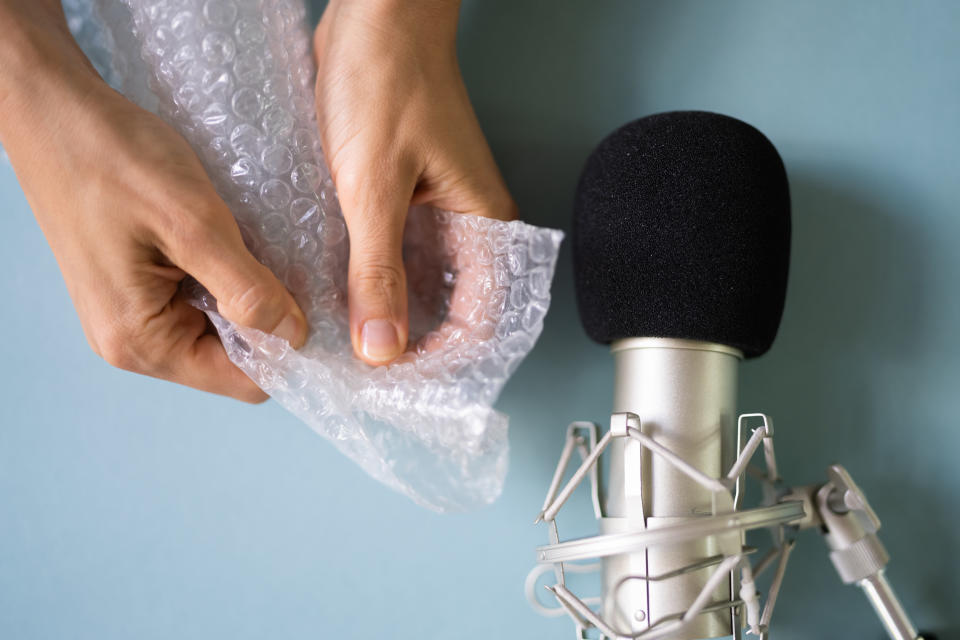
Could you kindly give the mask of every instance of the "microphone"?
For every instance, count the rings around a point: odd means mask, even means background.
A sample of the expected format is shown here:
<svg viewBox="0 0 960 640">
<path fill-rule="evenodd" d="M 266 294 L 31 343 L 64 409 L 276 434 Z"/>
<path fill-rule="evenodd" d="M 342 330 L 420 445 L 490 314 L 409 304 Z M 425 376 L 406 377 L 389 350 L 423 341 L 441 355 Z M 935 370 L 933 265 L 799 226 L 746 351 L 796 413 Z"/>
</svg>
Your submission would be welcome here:
<svg viewBox="0 0 960 640">
<path fill-rule="evenodd" d="M 644 433 L 708 476 L 719 477 L 734 462 L 738 364 L 742 357 L 757 357 L 771 348 L 784 307 L 790 250 L 790 200 L 785 168 L 777 151 L 761 132 L 740 120 L 714 113 L 687 111 L 654 115 L 626 124 L 602 141 L 586 162 L 576 194 L 573 245 L 577 302 L 583 326 L 594 341 L 611 345 L 615 369 L 613 412 L 637 414 Z M 609 473 L 604 491 L 602 532 L 622 532 L 634 527 L 655 528 L 710 513 L 712 492 L 632 440 L 618 438 L 609 447 Z M 634 631 L 647 627 L 648 622 L 677 612 L 677 602 L 691 602 L 711 576 L 710 566 L 671 578 L 627 585 L 621 590 L 617 616 Z M 608 557 L 603 562 L 604 593 L 611 593 L 619 581 L 628 575 L 666 576 L 698 560 L 717 555 L 716 540 L 708 539 L 673 544 L 642 552 Z M 733 634 L 729 611 L 700 615 L 679 638 L 711 638 Z M 729 585 L 718 589 L 712 600 L 729 600 Z M 647 607 L 635 607 L 646 596 Z"/>
<path fill-rule="evenodd" d="M 549 524 L 549 544 L 537 548 L 537 567 L 527 576 L 526 591 L 533 608 L 545 615 L 570 615 L 581 639 L 593 627 L 605 638 L 620 640 L 743 638 L 743 628 L 764 640 L 798 531 L 813 528 L 824 534 L 833 564 L 844 582 L 861 586 L 893 640 L 915 640 L 919 637 L 883 574 L 889 557 L 876 535 L 881 523 L 844 467 L 832 465 L 823 484 L 788 488 L 779 477 L 774 453 L 772 420 L 762 413 L 737 414 L 737 377 L 740 360 L 764 355 L 776 337 L 785 302 L 791 239 L 790 198 L 785 166 L 771 142 L 753 126 L 721 114 L 681 110 L 645 117 L 621 127 L 600 143 L 587 160 L 577 189 L 572 233 L 577 304 L 584 329 L 593 340 L 610 346 L 615 368 L 611 425 L 601 439 L 597 424 L 576 421 L 568 427 L 566 443 L 537 520 Z M 600 535 L 561 541 L 556 516 L 579 483 L 588 477 Z M 601 597 L 580 599 L 567 587 L 566 574 L 601 571 Z M 743 478 L 757 451 L 763 451 L 764 469 L 749 467 L 763 488 L 759 506 L 744 508 Z M 749 559 L 756 550 L 745 545 L 745 532 L 760 529 L 771 532 L 770 550 L 755 563 Z M 537 580 L 552 569 L 557 583 L 547 587 L 560 606 L 547 608 L 536 595 Z M 762 604 L 756 581 L 770 567 L 774 571 Z M 583 462 L 561 489 L 568 465 L 578 451 Z M 607 476 L 601 481 L 600 458 L 606 454 Z"/>
<path fill-rule="evenodd" d="M 723 345 L 740 351 L 746 358 L 765 354 L 776 336 L 785 300 L 790 248 L 790 198 L 784 162 L 768 139 L 751 125 L 727 116 L 695 110 L 650 115 L 625 125 L 605 138 L 588 158 L 576 192 L 572 239 L 577 303 L 583 326 L 593 340 L 606 344 L 628 338 L 649 337 L 684 339 Z"/>
</svg>

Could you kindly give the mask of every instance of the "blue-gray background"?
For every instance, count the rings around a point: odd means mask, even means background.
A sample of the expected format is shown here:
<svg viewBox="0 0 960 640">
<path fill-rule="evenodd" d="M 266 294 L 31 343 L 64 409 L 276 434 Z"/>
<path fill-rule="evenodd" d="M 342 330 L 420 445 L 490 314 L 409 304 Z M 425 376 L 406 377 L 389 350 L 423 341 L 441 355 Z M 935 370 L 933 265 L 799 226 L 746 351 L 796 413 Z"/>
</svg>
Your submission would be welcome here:
<svg viewBox="0 0 960 640">
<path fill-rule="evenodd" d="M 741 408 L 774 414 L 783 475 L 798 483 L 819 481 L 828 462 L 842 460 L 867 490 L 884 522 L 883 536 L 894 558 L 889 573 L 916 619 L 946 637 L 958 637 L 960 449 L 960 252 L 960 162 L 960 4 L 944 2 L 565 2 L 473 0 L 464 5 L 460 45 L 463 70 L 477 111 L 525 219 L 568 228 L 573 189 L 585 155 L 607 131 L 635 117 L 665 109 L 696 108 L 726 112 L 760 127 L 780 149 L 788 168 L 794 200 L 794 251 L 787 306 L 779 339 L 769 356 L 743 366 Z M 411 638 L 571 638 L 567 621 L 540 619 L 527 608 L 520 587 L 545 532 L 531 525 L 561 445 L 564 424 L 573 419 L 604 419 L 609 407 L 611 374 L 608 354 L 582 336 L 574 308 L 568 250 L 564 250 L 543 338 L 503 394 L 499 406 L 512 416 L 512 468 L 504 495 L 494 507 L 464 516 L 430 514 L 370 480 L 329 445 L 275 405 L 254 408 L 111 369 L 89 352 L 53 259 L 8 166 L 0 169 L 0 298 L 3 310 L 0 371 L 0 639 Z M 880 638 L 881 632 L 861 594 L 838 583 L 817 534 L 807 533 L 797 549 L 776 616 L 777 638 Z M 585 505 L 562 521 L 567 530 L 585 534 L 593 528 Z"/>
</svg>

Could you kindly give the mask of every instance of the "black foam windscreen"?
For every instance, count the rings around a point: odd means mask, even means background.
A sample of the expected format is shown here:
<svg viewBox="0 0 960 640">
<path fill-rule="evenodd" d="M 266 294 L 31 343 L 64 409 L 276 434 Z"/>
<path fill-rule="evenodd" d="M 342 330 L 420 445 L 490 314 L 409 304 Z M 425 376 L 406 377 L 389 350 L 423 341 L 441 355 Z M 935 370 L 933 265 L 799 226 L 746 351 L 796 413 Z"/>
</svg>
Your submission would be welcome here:
<svg viewBox="0 0 960 640">
<path fill-rule="evenodd" d="M 747 358 L 767 352 L 777 333 L 785 301 L 791 234 L 789 187 L 782 160 L 771 142 L 755 128 L 729 116 L 697 111 L 680 111 L 651 115 L 625 125 L 604 139 L 588 158 L 576 193 L 573 232 L 575 281 L 580 318 L 589 336 L 602 344 L 629 337 L 668 337 L 711 342 L 739 348 Z"/>
</svg>

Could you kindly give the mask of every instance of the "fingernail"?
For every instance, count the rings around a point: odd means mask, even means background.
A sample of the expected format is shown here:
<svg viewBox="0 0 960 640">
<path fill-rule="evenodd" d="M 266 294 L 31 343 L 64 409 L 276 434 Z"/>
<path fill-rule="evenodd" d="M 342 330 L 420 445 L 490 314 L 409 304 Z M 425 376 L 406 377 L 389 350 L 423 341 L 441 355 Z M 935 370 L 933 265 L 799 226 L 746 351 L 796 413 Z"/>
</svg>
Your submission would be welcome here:
<svg viewBox="0 0 960 640">
<path fill-rule="evenodd" d="M 388 361 L 397 356 L 400 347 L 398 333 L 393 323 L 382 319 L 372 319 L 365 322 L 361 331 L 361 347 L 363 355 L 371 360 L 378 362 Z"/>
<path fill-rule="evenodd" d="M 277 326 L 273 332 L 274 335 L 288 341 L 295 348 L 299 347 L 302 340 L 302 324 L 296 313 L 289 313 Z"/>
</svg>

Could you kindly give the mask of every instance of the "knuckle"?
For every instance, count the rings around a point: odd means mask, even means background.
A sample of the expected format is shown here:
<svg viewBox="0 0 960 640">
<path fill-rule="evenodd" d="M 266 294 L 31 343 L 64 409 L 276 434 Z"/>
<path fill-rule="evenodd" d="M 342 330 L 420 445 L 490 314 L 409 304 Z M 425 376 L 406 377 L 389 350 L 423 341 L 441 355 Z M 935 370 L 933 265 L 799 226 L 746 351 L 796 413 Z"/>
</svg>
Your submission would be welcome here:
<svg viewBox="0 0 960 640">
<path fill-rule="evenodd" d="M 393 295 L 405 286 L 405 274 L 402 268 L 388 262 L 372 262 L 359 266 L 355 280 L 356 287 L 361 295 L 379 296 L 386 297 Z"/>
<path fill-rule="evenodd" d="M 254 284 L 243 290 L 229 300 L 229 307 L 231 319 L 243 326 L 269 331 L 273 329 L 279 319 L 285 307 L 285 300 L 282 293 L 278 288 L 262 284 Z"/>
<path fill-rule="evenodd" d="M 105 326 L 91 343 L 96 345 L 93 350 L 108 364 L 116 368 L 137 373 L 168 379 L 172 372 L 172 362 L 171 358 L 180 346 L 176 341 L 171 341 L 168 332 L 153 326 L 149 321 L 142 324 L 132 316 Z"/>
<path fill-rule="evenodd" d="M 349 216 L 373 209 L 391 208 L 395 203 L 398 193 L 409 190 L 412 194 L 418 174 L 417 163 L 413 157 L 388 149 L 379 149 L 356 154 L 347 161 L 331 167 L 331 175 L 341 200 L 345 205 L 344 215 Z"/>
<path fill-rule="evenodd" d="M 364 175 L 362 171 L 350 165 L 345 166 L 338 166 L 335 170 L 331 170 L 331 176 L 336 185 L 338 192 L 349 195 L 362 193 L 364 189 Z"/>
<path fill-rule="evenodd" d="M 142 371 L 141 359 L 137 356 L 132 337 L 128 332 L 118 328 L 113 328 L 100 337 L 94 350 L 107 364 L 120 369 L 131 371 Z"/>
</svg>

